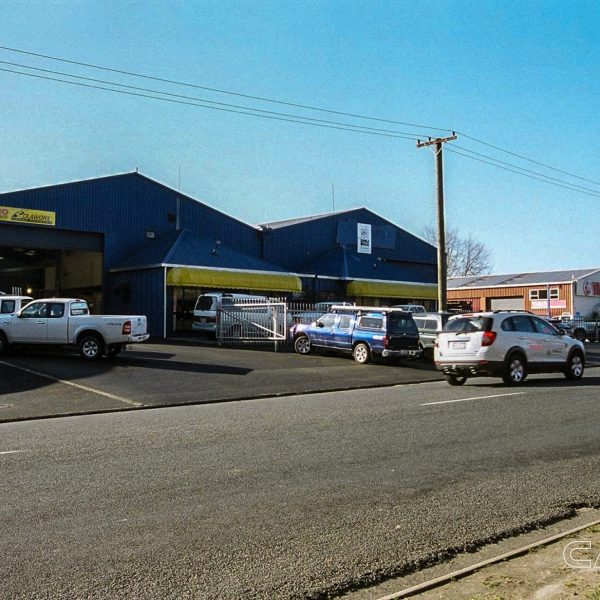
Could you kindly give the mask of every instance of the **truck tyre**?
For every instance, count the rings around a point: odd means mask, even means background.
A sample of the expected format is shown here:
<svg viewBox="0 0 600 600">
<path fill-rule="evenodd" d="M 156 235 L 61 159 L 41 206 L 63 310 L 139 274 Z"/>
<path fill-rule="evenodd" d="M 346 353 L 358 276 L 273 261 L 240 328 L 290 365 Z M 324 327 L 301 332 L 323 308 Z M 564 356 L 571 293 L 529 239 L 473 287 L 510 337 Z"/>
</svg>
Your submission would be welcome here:
<svg viewBox="0 0 600 600">
<path fill-rule="evenodd" d="M 0 355 L 4 354 L 7 352 L 8 348 L 8 341 L 4 333 L 0 332 Z"/>
<path fill-rule="evenodd" d="M 80 338 L 78 344 L 78 349 L 81 357 L 87 360 L 92 361 L 100 359 L 104 352 L 104 344 L 101 338 L 96 334 L 91 333 L 89 334 L 83 334 Z"/>
<path fill-rule="evenodd" d="M 521 385 L 527 376 L 527 372 L 526 361 L 523 355 L 519 352 L 515 352 L 509 356 L 506 362 L 502 378 L 505 384 L 513 386 Z"/>
<path fill-rule="evenodd" d="M 107 356 L 110 357 L 114 357 L 118 355 L 124 348 L 125 344 L 112 344 L 108 346 Z"/>
<path fill-rule="evenodd" d="M 367 344 L 361 342 L 356 345 L 353 350 L 353 356 L 355 361 L 360 364 L 367 364 L 370 359 L 370 352 L 369 348 Z"/>
<path fill-rule="evenodd" d="M 584 356 L 578 351 L 574 351 L 571 355 L 568 360 L 566 369 L 564 373 L 566 378 L 569 380 L 578 380 L 582 378 L 584 370 Z"/>
<path fill-rule="evenodd" d="M 310 339 L 306 335 L 301 335 L 296 338 L 294 342 L 294 348 L 297 353 L 303 355 L 309 354 L 312 350 Z"/>
</svg>

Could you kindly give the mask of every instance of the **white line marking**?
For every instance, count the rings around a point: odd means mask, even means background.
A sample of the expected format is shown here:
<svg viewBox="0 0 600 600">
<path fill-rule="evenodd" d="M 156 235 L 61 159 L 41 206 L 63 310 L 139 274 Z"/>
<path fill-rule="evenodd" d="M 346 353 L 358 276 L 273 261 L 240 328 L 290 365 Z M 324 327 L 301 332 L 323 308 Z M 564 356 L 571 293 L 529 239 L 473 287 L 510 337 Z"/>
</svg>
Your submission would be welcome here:
<svg viewBox="0 0 600 600">
<path fill-rule="evenodd" d="M 119 401 L 132 406 L 143 406 L 143 403 L 135 401 L 89 387 L 79 384 L 57 378 L 50 375 L 31 370 L 26 368 L 9 363 L 4 361 L 0 361 L 0 364 L 5 365 L 30 374 L 48 379 L 86 391 Z"/>
<path fill-rule="evenodd" d="M 519 395 L 527 393 L 525 392 L 516 392 L 510 393 L 491 395 L 487 396 L 474 397 L 444 401 L 433 402 L 421 404 L 421 406 L 439 405 L 444 404 L 463 402 L 467 401 L 485 399 L 502 397 Z"/>
<path fill-rule="evenodd" d="M 19 453 L 22 451 L 18 450 L 12 450 L 10 451 L 0 451 L 0 455 L 5 455 Z"/>
</svg>

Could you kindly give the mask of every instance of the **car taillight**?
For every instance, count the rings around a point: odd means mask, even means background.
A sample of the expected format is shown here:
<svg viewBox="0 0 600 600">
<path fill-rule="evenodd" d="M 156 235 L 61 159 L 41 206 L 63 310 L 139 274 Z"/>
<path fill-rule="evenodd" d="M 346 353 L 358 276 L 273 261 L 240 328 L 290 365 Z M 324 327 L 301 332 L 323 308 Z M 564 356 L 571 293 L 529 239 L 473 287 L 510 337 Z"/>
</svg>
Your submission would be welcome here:
<svg viewBox="0 0 600 600">
<path fill-rule="evenodd" d="M 386 335 L 383 340 L 384 344 L 384 348 L 388 348 L 390 340 L 388 335 Z"/>
<path fill-rule="evenodd" d="M 122 333 L 124 335 L 130 335 L 131 333 L 131 321 L 127 321 L 123 324 Z"/>
<path fill-rule="evenodd" d="M 494 342 L 496 338 L 496 332 L 490 331 L 485 331 L 483 334 L 481 346 L 491 346 Z"/>
</svg>

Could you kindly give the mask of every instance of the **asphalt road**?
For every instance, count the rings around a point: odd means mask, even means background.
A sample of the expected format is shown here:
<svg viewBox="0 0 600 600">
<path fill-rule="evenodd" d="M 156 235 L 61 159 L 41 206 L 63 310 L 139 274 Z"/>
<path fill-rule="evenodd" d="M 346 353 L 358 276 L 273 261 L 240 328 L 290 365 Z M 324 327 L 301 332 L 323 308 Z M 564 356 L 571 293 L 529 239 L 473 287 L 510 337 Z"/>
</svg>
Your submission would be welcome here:
<svg viewBox="0 0 600 600">
<path fill-rule="evenodd" d="M 438 382 L 360 390 L 0 424 L 0 556 L 2 560 L 0 598 L 5 599 L 257 599 L 320 598 L 443 559 L 454 552 L 564 516 L 575 506 L 600 504 L 599 369 L 590 369 L 579 385 L 568 385 L 561 376 L 531 377 L 520 390 L 499 386 L 495 380 L 472 380 L 460 389 Z"/>
</svg>

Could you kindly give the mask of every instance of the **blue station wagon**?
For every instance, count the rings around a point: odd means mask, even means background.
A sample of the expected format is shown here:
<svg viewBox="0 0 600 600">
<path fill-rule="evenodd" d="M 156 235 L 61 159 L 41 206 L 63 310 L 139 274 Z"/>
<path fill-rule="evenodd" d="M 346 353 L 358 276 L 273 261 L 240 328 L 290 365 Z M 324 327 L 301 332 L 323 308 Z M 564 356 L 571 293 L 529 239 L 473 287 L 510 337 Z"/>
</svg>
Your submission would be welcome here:
<svg viewBox="0 0 600 600">
<path fill-rule="evenodd" d="M 325 350 L 352 354 L 356 362 L 363 364 L 367 363 L 375 356 L 391 358 L 420 358 L 422 353 L 419 344 L 419 334 L 411 313 L 393 308 L 336 306 L 328 313 L 310 325 L 299 324 L 294 326 L 292 333 L 295 351 L 303 355 L 308 354 L 315 348 L 320 348 Z"/>
</svg>

